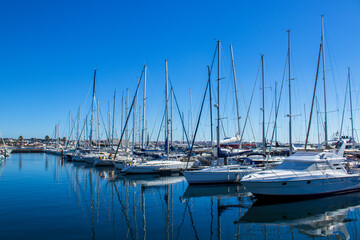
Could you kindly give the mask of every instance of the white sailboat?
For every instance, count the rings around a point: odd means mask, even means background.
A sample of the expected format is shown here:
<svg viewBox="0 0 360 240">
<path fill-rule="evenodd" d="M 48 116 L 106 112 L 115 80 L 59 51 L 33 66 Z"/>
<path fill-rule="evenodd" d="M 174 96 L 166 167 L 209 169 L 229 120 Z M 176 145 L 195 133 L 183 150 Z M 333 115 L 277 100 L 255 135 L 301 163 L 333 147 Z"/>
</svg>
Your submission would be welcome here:
<svg viewBox="0 0 360 240">
<path fill-rule="evenodd" d="M 217 114 L 218 114 L 217 125 L 217 157 L 216 162 L 222 162 L 226 165 L 221 165 L 209 167 L 200 170 L 190 171 L 184 171 L 183 173 L 186 179 L 189 184 L 204 184 L 231 183 L 238 182 L 245 176 L 251 173 L 263 170 L 263 167 L 258 167 L 254 165 L 241 165 L 237 164 L 233 165 L 227 165 L 227 159 L 221 159 L 220 140 L 220 126 L 219 122 L 220 116 L 220 79 L 220 40 L 217 44 L 218 62 L 218 85 L 217 89 L 218 93 Z"/>
<path fill-rule="evenodd" d="M 168 138 L 169 140 L 169 123 L 168 114 L 169 116 L 168 109 L 169 109 L 168 104 L 168 75 L 167 60 L 165 60 L 165 74 L 166 78 L 165 87 L 165 100 L 166 104 L 165 111 L 165 145 L 166 155 L 163 157 L 167 160 L 154 160 L 138 162 L 124 166 L 121 170 L 122 173 L 131 174 L 141 174 L 158 173 L 161 171 L 179 172 L 187 167 L 191 167 L 195 162 L 189 162 L 189 163 L 181 161 L 177 158 L 171 158 L 170 153 L 170 148 Z"/>
</svg>

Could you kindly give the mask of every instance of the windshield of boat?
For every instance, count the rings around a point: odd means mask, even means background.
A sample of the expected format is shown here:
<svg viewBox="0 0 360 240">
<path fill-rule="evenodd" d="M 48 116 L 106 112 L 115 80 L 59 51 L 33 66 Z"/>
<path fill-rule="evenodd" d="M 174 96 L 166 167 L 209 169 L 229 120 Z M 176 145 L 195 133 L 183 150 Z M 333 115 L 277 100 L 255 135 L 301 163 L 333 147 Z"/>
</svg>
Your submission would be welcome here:
<svg viewBox="0 0 360 240">
<path fill-rule="evenodd" d="M 306 170 L 310 168 L 314 163 L 308 162 L 290 161 L 284 161 L 284 162 L 280 164 L 277 168 L 277 169 L 286 170 Z"/>
</svg>

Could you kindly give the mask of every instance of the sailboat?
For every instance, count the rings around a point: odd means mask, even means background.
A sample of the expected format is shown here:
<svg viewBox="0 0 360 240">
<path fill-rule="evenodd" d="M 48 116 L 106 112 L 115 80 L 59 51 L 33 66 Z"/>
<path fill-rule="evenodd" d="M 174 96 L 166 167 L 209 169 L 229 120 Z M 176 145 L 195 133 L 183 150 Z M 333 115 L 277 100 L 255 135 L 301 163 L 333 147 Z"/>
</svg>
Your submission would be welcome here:
<svg viewBox="0 0 360 240">
<path fill-rule="evenodd" d="M 217 42 L 218 66 L 218 83 L 217 92 L 218 96 L 217 111 L 217 159 L 213 162 L 221 163 L 225 163 L 225 165 L 221 164 L 216 166 L 213 166 L 198 170 L 190 171 L 184 171 L 183 173 L 186 179 L 189 184 L 205 184 L 226 183 L 230 183 L 239 182 L 242 178 L 248 174 L 262 170 L 263 170 L 263 167 L 256 167 L 251 160 L 249 165 L 243 165 L 235 164 L 227 165 L 227 158 L 222 158 L 222 153 L 220 147 L 220 97 L 220 41 Z"/>
<path fill-rule="evenodd" d="M 169 140 L 169 111 L 168 102 L 169 98 L 168 89 L 168 73 L 167 60 L 165 60 L 165 104 L 166 102 L 165 110 L 165 145 L 166 155 L 163 156 L 163 159 L 157 160 L 151 160 L 147 161 L 147 160 L 140 162 L 134 162 L 133 164 L 129 164 L 123 167 L 121 170 L 122 173 L 131 174 L 141 174 L 158 173 L 162 171 L 177 172 L 186 168 L 187 167 L 191 167 L 195 163 L 193 162 L 186 163 L 188 162 L 181 161 L 176 157 L 171 157 L 170 152 L 170 148 L 168 138 Z"/>
</svg>

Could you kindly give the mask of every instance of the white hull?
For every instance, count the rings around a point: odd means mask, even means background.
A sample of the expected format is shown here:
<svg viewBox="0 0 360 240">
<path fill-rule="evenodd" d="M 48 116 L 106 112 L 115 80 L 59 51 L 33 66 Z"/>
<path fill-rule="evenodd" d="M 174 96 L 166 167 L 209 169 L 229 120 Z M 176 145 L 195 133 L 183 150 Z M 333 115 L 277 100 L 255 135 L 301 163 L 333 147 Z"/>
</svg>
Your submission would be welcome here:
<svg viewBox="0 0 360 240">
<path fill-rule="evenodd" d="M 205 169 L 194 171 L 187 171 L 183 172 L 184 175 L 189 184 L 204 184 L 225 183 L 233 183 L 238 182 L 245 176 L 251 173 L 256 172 L 261 170 L 261 168 L 255 168 L 250 166 L 228 165 L 229 166 L 215 167 L 210 167 Z"/>
<path fill-rule="evenodd" d="M 291 197 L 289 198 L 298 197 L 314 197 L 319 196 L 336 194 L 355 191 L 360 189 L 360 175 L 356 174 L 342 177 L 329 178 L 317 179 L 309 179 L 288 181 L 284 180 L 283 181 L 261 182 L 251 182 L 243 181 L 242 183 L 248 191 L 258 197 Z"/>
<path fill-rule="evenodd" d="M 186 162 L 176 161 L 158 161 L 152 160 L 154 161 L 148 161 L 148 162 L 129 165 L 126 165 L 121 171 L 122 173 L 133 174 L 141 174 L 158 173 L 161 171 L 169 171 L 176 172 L 186 168 L 187 163 Z M 192 167 L 193 163 L 194 162 L 189 162 L 188 167 Z"/>
</svg>

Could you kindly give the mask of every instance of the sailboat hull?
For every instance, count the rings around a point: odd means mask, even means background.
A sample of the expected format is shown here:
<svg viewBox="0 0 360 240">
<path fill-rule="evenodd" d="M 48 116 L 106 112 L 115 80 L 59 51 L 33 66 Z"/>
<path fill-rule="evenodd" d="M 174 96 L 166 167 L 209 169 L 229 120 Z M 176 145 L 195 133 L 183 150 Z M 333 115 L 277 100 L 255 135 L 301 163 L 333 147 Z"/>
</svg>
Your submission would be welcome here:
<svg viewBox="0 0 360 240">
<path fill-rule="evenodd" d="M 262 170 L 259 168 L 254 168 L 250 166 L 243 167 L 235 166 L 228 165 L 223 167 L 212 167 L 196 171 L 187 171 L 183 172 L 184 175 L 189 184 L 203 184 L 226 183 L 238 183 L 245 176 L 251 173 L 256 172 Z"/>
</svg>

